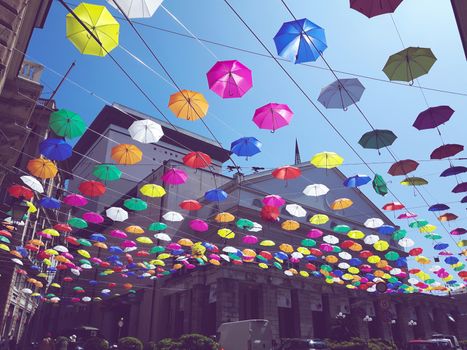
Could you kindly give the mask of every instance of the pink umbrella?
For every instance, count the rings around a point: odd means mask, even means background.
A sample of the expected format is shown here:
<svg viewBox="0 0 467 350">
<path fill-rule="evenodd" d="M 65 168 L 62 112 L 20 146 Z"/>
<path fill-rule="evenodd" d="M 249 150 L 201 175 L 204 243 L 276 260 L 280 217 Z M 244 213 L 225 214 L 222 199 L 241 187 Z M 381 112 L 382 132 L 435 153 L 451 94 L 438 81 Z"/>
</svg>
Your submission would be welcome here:
<svg viewBox="0 0 467 350">
<path fill-rule="evenodd" d="M 168 244 L 166 248 L 169 250 L 176 250 L 183 249 L 180 247 L 182 246 L 177 243 L 171 243 L 169 244 Z"/>
<path fill-rule="evenodd" d="M 416 218 L 418 215 L 414 213 L 408 212 L 401 214 L 396 218 L 399 219 L 405 219 Z"/>
<path fill-rule="evenodd" d="M 447 251 L 442 251 L 438 253 L 440 254 L 438 255 L 443 256 L 452 256 L 453 254 Z"/>
<path fill-rule="evenodd" d="M 275 207 L 279 207 L 285 204 L 286 203 L 284 199 L 278 195 L 268 195 L 264 197 L 262 201 L 264 205 Z"/>
<path fill-rule="evenodd" d="M 322 236 L 323 234 L 323 232 L 321 230 L 317 229 L 312 229 L 307 233 L 307 237 L 310 238 L 318 238 Z"/>
<path fill-rule="evenodd" d="M 220 260 L 220 256 L 216 254 L 210 254 L 209 257 L 209 259 L 218 260 L 218 261 Z"/>
<path fill-rule="evenodd" d="M 67 252 L 63 252 L 61 255 L 66 258 L 70 260 L 73 260 L 74 258 L 75 257 L 71 254 Z"/>
<path fill-rule="evenodd" d="M 52 239 L 52 236 L 49 234 L 45 233 L 41 231 L 36 233 L 38 234 L 36 235 L 38 235 L 44 238 L 48 239 Z"/>
<path fill-rule="evenodd" d="M 204 221 L 200 219 L 195 219 L 191 221 L 189 225 L 192 230 L 199 232 L 204 232 L 208 230 L 208 224 Z"/>
<path fill-rule="evenodd" d="M 236 60 L 229 60 L 216 62 L 212 68 L 208 71 L 207 76 L 209 88 L 218 95 L 223 98 L 238 98 L 243 96 L 252 86 L 252 73 L 250 69 L 238 61 Z"/>
<path fill-rule="evenodd" d="M 101 224 L 104 220 L 104 219 L 100 214 L 93 212 L 87 212 L 82 215 L 82 218 L 89 223 L 96 224 Z"/>
<path fill-rule="evenodd" d="M 76 194 L 69 194 L 63 198 L 63 202 L 68 205 L 71 206 L 79 207 L 84 206 L 88 203 L 88 200 L 84 197 L 82 195 Z"/>
<path fill-rule="evenodd" d="M 93 257 L 89 260 L 92 262 L 98 264 L 102 263 L 102 259 L 95 257 Z"/>
<path fill-rule="evenodd" d="M 172 168 L 165 172 L 163 176 L 162 175 L 162 179 L 165 183 L 173 185 L 177 185 L 182 184 L 186 182 L 188 178 L 188 176 L 184 171 L 180 169 Z"/>
<path fill-rule="evenodd" d="M 127 238 L 127 234 L 124 232 L 120 230 L 113 230 L 110 232 L 110 236 L 117 238 L 121 238 L 122 239 Z"/>
<path fill-rule="evenodd" d="M 256 236 L 248 235 L 242 238 L 243 243 L 248 244 L 254 244 L 258 243 L 258 238 Z"/>
<path fill-rule="evenodd" d="M 467 231 L 465 228 L 456 228 L 449 233 L 452 235 L 462 235 L 466 233 Z"/>
<path fill-rule="evenodd" d="M 274 131 L 289 124 L 293 115 L 293 113 L 287 105 L 274 103 L 270 103 L 257 109 L 253 117 L 253 121 L 259 128 Z"/>
<path fill-rule="evenodd" d="M 126 240 L 122 242 L 121 245 L 122 248 L 132 248 L 137 246 L 135 242 L 130 240 Z"/>
<path fill-rule="evenodd" d="M 321 244 L 320 244 L 319 248 L 321 251 L 328 252 L 332 252 L 333 250 L 333 249 L 332 245 L 325 243 Z"/>
</svg>

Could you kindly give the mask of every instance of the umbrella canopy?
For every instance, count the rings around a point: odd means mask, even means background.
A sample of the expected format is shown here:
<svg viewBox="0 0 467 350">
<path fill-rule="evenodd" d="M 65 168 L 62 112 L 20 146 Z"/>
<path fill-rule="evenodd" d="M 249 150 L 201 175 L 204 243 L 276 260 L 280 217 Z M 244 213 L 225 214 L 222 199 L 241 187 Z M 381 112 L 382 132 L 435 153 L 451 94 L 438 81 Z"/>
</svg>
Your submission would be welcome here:
<svg viewBox="0 0 467 350">
<path fill-rule="evenodd" d="M 284 199 L 281 196 L 277 195 L 267 195 L 262 199 L 262 203 L 267 206 L 278 207 L 279 207 L 285 204 L 286 203 Z"/>
<path fill-rule="evenodd" d="M 427 185 L 428 183 L 428 181 L 420 177 L 408 177 L 406 178 L 400 182 L 402 185 L 409 186 L 418 186 Z"/>
<path fill-rule="evenodd" d="M 436 58 L 430 48 L 410 47 L 395 54 L 391 55 L 383 69 L 383 71 L 391 81 L 404 81 L 413 83 L 413 80 L 428 73 L 431 68 L 436 61 Z"/>
<path fill-rule="evenodd" d="M 23 198 L 28 200 L 32 199 L 34 195 L 32 190 L 29 188 L 21 185 L 15 184 L 10 186 L 9 186 L 7 191 L 9 195 L 15 198 Z"/>
<path fill-rule="evenodd" d="M 313 184 L 305 187 L 304 191 L 303 189 L 303 194 L 305 194 L 307 196 L 318 197 L 326 194 L 329 192 L 329 188 L 325 185 L 321 184 Z"/>
<path fill-rule="evenodd" d="M 207 223 L 204 221 L 200 219 L 195 219 L 191 221 L 189 225 L 192 230 L 199 232 L 203 232 L 207 231 L 209 227 Z"/>
<path fill-rule="evenodd" d="M 397 137 L 391 130 L 373 130 L 366 133 L 360 138 L 359 143 L 363 148 L 370 149 L 376 149 L 378 150 L 384 147 L 387 147 L 393 144 Z"/>
<path fill-rule="evenodd" d="M 150 18 L 162 4 L 163 0 L 106 0 L 110 5 L 117 9 L 120 7 L 124 14 L 129 18 Z M 118 5 L 117 7 L 116 2 Z"/>
<path fill-rule="evenodd" d="M 68 205 L 70 206 L 79 207 L 87 205 L 88 201 L 86 198 L 78 194 L 69 194 L 63 198 L 63 202 Z"/>
<path fill-rule="evenodd" d="M 384 205 L 383 208 L 384 210 L 393 211 L 399 210 L 405 208 L 405 207 L 402 203 L 398 202 L 392 202 Z"/>
<path fill-rule="evenodd" d="M 454 112 L 452 108 L 448 106 L 439 106 L 435 107 L 431 107 L 424 111 L 419 114 L 413 125 L 416 129 L 421 130 L 436 128 L 450 119 Z"/>
<path fill-rule="evenodd" d="M 309 220 L 310 223 L 317 225 L 321 225 L 326 223 L 329 221 L 329 217 L 327 215 L 323 214 L 314 214 Z"/>
<path fill-rule="evenodd" d="M 182 209 L 190 211 L 194 211 L 199 210 L 203 207 L 202 206 L 198 201 L 194 200 L 183 200 L 183 201 L 179 203 L 179 207 Z"/>
<path fill-rule="evenodd" d="M 301 206 L 297 204 L 287 204 L 285 208 L 288 213 L 293 216 L 298 217 L 305 217 L 306 215 L 306 210 Z"/>
<path fill-rule="evenodd" d="M 166 193 L 165 189 L 162 186 L 154 184 L 145 184 L 139 189 L 140 193 L 148 197 L 153 198 L 159 198 L 165 195 Z"/>
<path fill-rule="evenodd" d="M 458 193 L 467 192 L 467 182 L 462 182 L 457 185 L 452 189 L 452 193 Z"/>
<path fill-rule="evenodd" d="M 210 156 L 202 152 L 190 152 L 183 157 L 183 160 L 184 164 L 192 168 L 205 168 L 211 165 L 212 161 L 212 160 Z"/>
<path fill-rule="evenodd" d="M 124 206 L 129 209 L 131 210 L 138 211 L 142 211 L 147 209 L 148 207 L 147 203 L 139 198 L 129 198 L 124 201 Z"/>
<path fill-rule="evenodd" d="M 87 212 L 83 214 L 82 217 L 86 222 L 94 224 L 99 224 L 103 222 L 104 220 L 104 219 L 100 214 L 93 212 Z"/>
<path fill-rule="evenodd" d="M 447 205 L 442 203 L 438 203 L 438 204 L 431 205 L 428 209 L 430 211 L 443 211 L 448 210 L 451 208 Z"/>
<path fill-rule="evenodd" d="M 182 90 L 182 91 L 175 93 L 170 96 L 169 104 L 168 105 L 170 109 L 176 117 L 190 121 L 194 121 L 204 117 L 208 111 L 209 105 L 208 103 L 202 94 L 194 91 L 186 90 Z"/>
<path fill-rule="evenodd" d="M 61 206 L 61 204 L 59 200 L 51 197 L 44 197 L 40 199 L 38 203 L 39 205 L 45 208 L 52 209 L 59 209 Z"/>
<path fill-rule="evenodd" d="M 100 182 L 91 180 L 87 181 L 81 182 L 78 188 L 80 192 L 84 195 L 91 197 L 97 197 L 101 196 L 106 192 L 106 188 L 104 184 Z"/>
<path fill-rule="evenodd" d="M 117 164 L 130 165 L 138 163 L 142 160 L 142 156 L 143 154 L 141 150 L 137 146 L 130 144 L 120 144 L 113 147 L 111 151 L 111 157 Z"/>
<path fill-rule="evenodd" d="M 207 73 L 207 77 L 209 88 L 218 95 L 223 98 L 238 98 L 243 96 L 252 86 L 252 73 L 250 69 L 237 60 L 229 60 L 225 61 L 217 61 L 214 65 Z"/>
<path fill-rule="evenodd" d="M 118 46 L 119 38 L 119 24 L 106 8 L 103 6 L 85 3 L 80 3 L 73 11 L 74 13 L 86 27 L 86 29 L 70 12 L 66 17 L 66 36 L 81 53 L 98 56 L 104 56 L 113 49 Z M 100 44 L 89 34 L 88 29 L 100 40 Z"/>
<path fill-rule="evenodd" d="M 355 188 L 361 186 L 362 186 L 370 182 L 371 180 L 371 178 L 369 176 L 365 175 L 356 175 L 346 179 L 343 183 L 345 187 Z"/>
<path fill-rule="evenodd" d="M 92 174 L 101 180 L 106 181 L 115 181 L 120 179 L 122 174 L 122 172 L 115 165 L 111 164 L 99 164 L 94 167 Z"/>
<path fill-rule="evenodd" d="M 165 183 L 172 185 L 178 185 L 182 184 L 186 182 L 188 178 L 188 175 L 181 169 L 180 169 L 173 168 L 168 170 L 163 174 L 162 179 Z"/>
<path fill-rule="evenodd" d="M 340 166 L 343 162 L 344 159 L 336 153 L 334 152 L 321 152 L 314 155 L 311 160 L 310 163 L 314 165 L 315 167 L 320 168 L 330 169 L 333 168 Z"/>
<path fill-rule="evenodd" d="M 27 175 L 24 175 L 20 177 L 20 178 L 25 185 L 26 185 L 33 190 L 39 193 L 43 193 L 44 191 L 42 184 L 35 178 L 31 176 Z"/>
<path fill-rule="evenodd" d="M 359 101 L 365 89 L 358 79 L 354 78 L 349 79 L 340 79 L 323 88 L 317 100 L 325 107 L 329 109 L 342 109 L 346 111 L 350 105 L 354 104 Z"/>
<path fill-rule="evenodd" d="M 273 132 L 276 130 L 289 124 L 293 116 L 293 113 L 289 107 L 285 104 L 273 103 L 269 103 L 257 109 L 256 110 L 253 117 L 253 122 L 261 129 L 271 130 Z"/>
<path fill-rule="evenodd" d="M 467 172 L 467 167 L 461 166 L 451 166 L 445 170 L 439 175 L 442 177 L 454 176 L 456 175 Z"/>
<path fill-rule="evenodd" d="M 235 216 L 230 213 L 226 212 L 222 212 L 218 214 L 214 218 L 216 222 L 222 223 L 226 223 L 231 222 L 234 220 L 235 220 Z"/>
<path fill-rule="evenodd" d="M 183 220 L 183 216 L 179 213 L 174 211 L 170 211 L 163 215 L 163 218 L 167 221 L 178 222 Z"/>
<path fill-rule="evenodd" d="M 252 156 L 261 152 L 262 143 L 253 137 L 243 137 L 231 143 L 231 147 L 230 151 L 238 156 L 243 156 L 248 157 Z"/>
<path fill-rule="evenodd" d="M 353 205 L 353 201 L 347 198 L 340 198 L 335 200 L 331 203 L 330 208 L 333 210 L 343 210 Z"/>
<path fill-rule="evenodd" d="M 376 193 L 382 196 L 385 196 L 388 192 L 388 188 L 386 183 L 384 179 L 381 175 L 377 174 L 376 173 L 372 182 L 373 189 L 374 189 Z"/>
<path fill-rule="evenodd" d="M 407 160 L 403 160 L 393 163 L 388 171 L 389 174 L 393 176 L 407 175 L 409 173 L 414 171 L 418 168 L 419 164 L 419 163 L 415 161 L 410 159 L 405 159 Z"/>
<path fill-rule="evenodd" d="M 157 143 L 161 139 L 164 134 L 163 130 L 160 124 L 148 119 L 143 119 L 145 120 L 140 120 L 134 121 L 128 129 L 130 135 L 133 140 L 143 143 Z"/>
<path fill-rule="evenodd" d="M 277 220 L 279 216 L 279 211 L 277 207 L 269 205 L 266 205 L 262 207 L 261 212 L 260 214 L 262 219 L 266 221 L 270 221 L 273 222 Z"/>
<path fill-rule="evenodd" d="M 122 208 L 118 207 L 111 207 L 107 209 L 106 210 L 106 216 L 113 221 L 122 222 L 128 219 L 128 212 Z"/>
<path fill-rule="evenodd" d="M 283 23 L 283 24 L 274 38 L 275 43 L 278 55 L 287 59 L 295 63 L 299 63 L 315 61 L 317 60 L 327 47 L 324 29 L 305 18 L 299 20 Z"/>
<path fill-rule="evenodd" d="M 297 178 L 301 175 L 301 171 L 298 167 L 290 166 L 285 166 L 277 168 L 272 172 L 272 176 L 278 179 L 283 180 L 288 180 Z"/>
<path fill-rule="evenodd" d="M 438 218 L 439 221 L 444 222 L 453 221 L 459 218 L 458 217 L 458 216 L 452 213 L 447 213 L 440 215 Z"/>
<path fill-rule="evenodd" d="M 464 146 L 459 144 L 445 144 L 433 150 L 433 151 L 430 156 L 431 159 L 442 159 L 454 156 L 464 150 Z"/>
<path fill-rule="evenodd" d="M 218 201 L 218 202 L 226 200 L 228 196 L 226 192 L 222 190 L 218 189 L 214 189 L 207 191 L 204 196 L 204 198 L 208 201 L 215 202 L 213 201 Z"/>
<path fill-rule="evenodd" d="M 369 18 L 389 13 L 393 13 L 402 2 L 404 0 L 380 0 L 376 1 L 372 0 L 350 0 L 350 7 L 355 10 L 363 14 Z"/>
<path fill-rule="evenodd" d="M 82 135 L 86 129 L 86 126 L 82 118 L 77 114 L 65 109 L 61 109 L 50 114 L 49 127 L 59 136 L 69 138 L 73 138 L 78 137 Z"/>
<path fill-rule="evenodd" d="M 49 159 L 58 161 L 62 161 L 68 158 L 72 155 L 72 146 L 62 139 L 50 138 L 43 141 L 39 144 L 39 150 L 41 154 L 45 157 Z"/>
<path fill-rule="evenodd" d="M 371 219 L 367 219 L 364 223 L 364 226 L 368 228 L 377 228 L 382 226 L 383 224 L 384 226 L 384 221 L 378 218 L 369 218 Z"/>
<path fill-rule="evenodd" d="M 27 165 L 27 169 L 33 176 L 38 177 L 42 179 L 48 179 L 53 178 L 57 174 L 58 170 L 56 166 L 52 161 L 42 158 L 35 158 L 37 159 L 32 159 L 28 161 Z"/>
</svg>

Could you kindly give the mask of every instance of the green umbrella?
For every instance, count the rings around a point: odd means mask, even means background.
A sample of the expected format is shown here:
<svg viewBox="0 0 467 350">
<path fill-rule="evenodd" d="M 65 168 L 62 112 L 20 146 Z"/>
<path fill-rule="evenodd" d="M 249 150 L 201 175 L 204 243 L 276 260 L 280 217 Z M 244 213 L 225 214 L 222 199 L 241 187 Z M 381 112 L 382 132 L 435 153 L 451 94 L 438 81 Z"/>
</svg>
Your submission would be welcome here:
<svg viewBox="0 0 467 350">
<path fill-rule="evenodd" d="M 87 247 L 91 247 L 92 245 L 92 243 L 88 240 L 83 238 L 79 238 L 77 241 L 83 246 Z"/>
<path fill-rule="evenodd" d="M 420 228 L 425 226 L 429 224 L 429 222 L 425 220 L 416 220 L 418 221 L 411 222 L 409 225 L 409 227 L 414 228 Z"/>
<path fill-rule="evenodd" d="M 343 251 L 342 250 L 339 246 L 333 246 L 332 248 L 332 252 L 334 253 L 338 253 Z"/>
<path fill-rule="evenodd" d="M 305 247 L 311 247 L 316 246 L 316 241 L 312 239 L 304 239 L 301 241 L 301 245 L 303 245 Z"/>
<path fill-rule="evenodd" d="M 49 126 L 58 136 L 69 138 L 73 138 L 81 136 L 86 130 L 86 126 L 84 122 L 81 117 L 77 114 L 68 110 L 64 109 L 60 109 L 50 115 Z"/>
<path fill-rule="evenodd" d="M 426 238 L 432 240 L 438 240 L 442 238 L 442 236 L 438 234 L 428 234 L 424 236 Z"/>
<path fill-rule="evenodd" d="M 331 266 L 329 265 L 323 264 L 322 266 L 321 264 L 321 269 L 325 271 L 330 272 L 333 270 Z"/>
<path fill-rule="evenodd" d="M 124 206 L 129 209 L 131 210 L 138 211 L 146 210 L 148 206 L 147 203 L 139 198 L 129 198 L 131 199 L 126 199 L 124 202 Z"/>
<path fill-rule="evenodd" d="M 391 81 L 400 81 L 411 82 L 413 85 L 413 80 L 423 75 L 427 74 L 437 59 L 429 48 L 410 47 L 390 56 L 386 64 L 383 69 L 384 72 Z"/>
<path fill-rule="evenodd" d="M 91 265 L 90 261 L 86 259 L 80 259 L 79 262 L 82 266 L 84 264 Z"/>
<path fill-rule="evenodd" d="M 162 231 L 166 229 L 167 227 L 168 226 L 164 223 L 160 222 L 154 222 L 149 225 L 148 230 L 153 231 Z"/>
<path fill-rule="evenodd" d="M 346 233 L 350 231 L 352 229 L 349 226 L 345 225 L 337 225 L 332 228 L 333 232 L 338 233 Z"/>
<path fill-rule="evenodd" d="M 12 242 L 6 237 L 2 236 L 0 236 L 0 242 L 7 243 L 8 243 L 8 244 Z"/>
<path fill-rule="evenodd" d="M 122 174 L 122 173 L 115 165 L 109 164 L 99 164 L 94 167 L 93 171 L 93 175 L 100 179 L 104 181 L 112 181 L 119 180 Z"/>
<path fill-rule="evenodd" d="M 390 130 L 375 129 L 364 134 L 360 139 L 358 143 L 364 148 L 369 149 L 376 149 L 378 150 L 385 147 L 391 146 L 398 137 Z"/>
<path fill-rule="evenodd" d="M 249 229 L 254 227 L 254 223 L 250 220 L 242 218 L 241 218 L 236 222 L 236 226 L 241 229 Z"/>
<path fill-rule="evenodd" d="M 384 196 L 388 193 L 388 189 L 387 185 L 385 181 L 381 175 L 375 174 L 375 176 L 372 183 L 374 189 L 376 193 L 382 196 Z"/>
<path fill-rule="evenodd" d="M 83 229 L 88 227 L 88 225 L 86 221 L 80 218 L 74 217 L 70 219 L 69 218 L 68 223 L 69 225 L 74 228 Z"/>
<path fill-rule="evenodd" d="M 280 270 L 282 270 L 282 265 L 278 262 L 277 261 L 273 263 L 274 267 L 275 267 Z"/>
<path fill-rule="evenodd" d="M 164 247 L 160 246 L 155 246 L 149 250 L 149 253 L 152 254 L 156 254 L 164 251 L 165 249 Z"/>
<path fill-rule="evenodd" d="M 400 255 L 396 252 L 392 251 L 390 251 L 385 254 L 385 258 L 389 261 L 397 261 L 395 260 L 399 259 Z"/>
<path fill-rule="evenodd" d="M 407 233 L 407 231 L 403 229 L 398 229 L 400 230 L 396 230 L 392 235 L 392 239 L 396 241 L 398 241 L 406 237 Z"/>
</svg>

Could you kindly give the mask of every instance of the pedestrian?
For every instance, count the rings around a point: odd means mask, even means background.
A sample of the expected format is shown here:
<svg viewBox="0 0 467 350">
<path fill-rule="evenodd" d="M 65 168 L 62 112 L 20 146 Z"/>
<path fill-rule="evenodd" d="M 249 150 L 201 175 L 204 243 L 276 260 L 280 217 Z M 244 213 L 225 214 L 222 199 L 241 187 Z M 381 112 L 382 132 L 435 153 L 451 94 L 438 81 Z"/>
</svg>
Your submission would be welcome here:
<svg viewBox="0 0 467 350">
<path fill-rule="evenodd" d="M 49 332 L 42 340 L 39 346 L 39 350 L 55 350 L 54 341 L 51 334 Z"/>
</svg>

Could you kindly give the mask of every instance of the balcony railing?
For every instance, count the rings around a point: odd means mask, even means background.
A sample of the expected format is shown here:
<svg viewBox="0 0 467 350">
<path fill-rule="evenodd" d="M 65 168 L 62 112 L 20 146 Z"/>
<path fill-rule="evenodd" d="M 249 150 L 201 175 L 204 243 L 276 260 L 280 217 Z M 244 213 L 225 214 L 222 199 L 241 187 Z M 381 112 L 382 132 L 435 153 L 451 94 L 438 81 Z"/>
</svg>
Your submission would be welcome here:
<svg viewBox="0 0 467 350">
<path fill-rule="evenodd" d="M 34 82 L 40 83 L 40 79 L 42 74 L 44 70 L 43 66 L 37 63 L 26 60 L 24 60 L 22 64 L 21 68 L 19 72 L 19 76 Z"/>
</svg>

